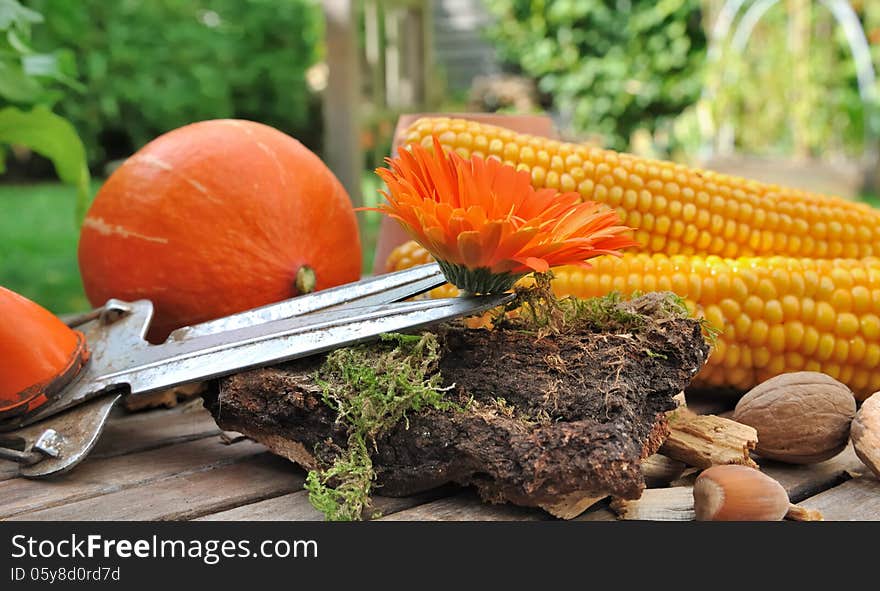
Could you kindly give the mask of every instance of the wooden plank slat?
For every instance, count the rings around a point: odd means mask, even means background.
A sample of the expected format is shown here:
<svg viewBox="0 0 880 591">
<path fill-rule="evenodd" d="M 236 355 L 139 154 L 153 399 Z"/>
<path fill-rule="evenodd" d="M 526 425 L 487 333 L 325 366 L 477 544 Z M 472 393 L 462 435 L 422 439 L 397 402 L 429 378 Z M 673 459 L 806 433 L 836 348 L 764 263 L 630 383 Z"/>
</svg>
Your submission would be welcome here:
<svg viewBox="0 0 880 591">
<path fill-rule="evenodd" d="M 549 515 L 542 510 L 525 508 L 508 504 L 494 505 L 482 502 L 473 491 L 466 491 L 451 497 L 445 498 L 391 514 L 380 520 L 398 521 L 539 521 L 552 519 Z"/>
<path fill-rule="evenodd" d="M 198 472 L 165 479 L 103 495 L 58 506 L 16 515 L 10 520 L 74 520 L 93 521 L 116 520 L 184 520 L 290 492 L 301 488 L 304 481 L 304 474 L 285 459 L 266 453 L 242 461 Z"/>
<path fill-rule="evenodd" d="M 199 400 L 198 405 L 189 405 L 127 415 L 113 414 L 94 450 L 90 453 L 90 458 L 110 457 L 157 448 L 162 446 L 189 441 L 218 434 L 221 432 L 208 411 L 204 409 Z M 10 461 L 0 461 L 0 481 L 18 477 L 18 465 Z"/>
<path fill-rule="evenodd" d="M 761 460 L 761 470 L 768 475 L 780 482 L 789 494 L 791 502 L 798 503 L 805 499 L 821 492 L 849 479 L 852 472 L 860 472 L 867 470 L 855 454 L 851 444 L 845 450 L 833 458 L 821 463 L 808 465 L 793 465 Z"/>
<path fill-rule="evenodd" d="M 38 481 L 19 478 L 0 482 L 0 518 L 68 503 L 109 493 L 181 474 L 206 470 L 265 452 L 265 447 L 250 441 L 244 441 L 231 445 L 225 445 L 213 437 L 137 453 L 109 458 L 88 459 L 74 470 L 55 479 Z"/>
<path fill-rule="evenodd" d="M 162 446 L 185 442 L 220 434 L 221 430 L 207 410 L 202 408 L 185 412 L 153 411 L 138 414 L 109 422 L 90 457 L 96 458 L 111 457 L 157 448 Z"/>
<path fill-rule="evenodd" d="M 280 496 L 206 515 L 195 519 L 199 521 L 319 521 L 323 519 L 323 515 L 312 507 L 308 502 L 307 495 L 304 491 L 298 491 Z"/>
<path fill-rule="evenodd" d="M 799 504 L 804 508 L 820 511 L 826 521 L 880 521 L 880 480 L 872 476 L 865 475 L 844 483 L 803 501 Z"/>
<path fill-rule="evenodd" d="M 230 509 L 198 518 L 197 520 L 205 521 L 323 521 L 325 517 L 310 504 L 307 491 L 299 491 L 293 493 Z M 382 517 L 435 500 L 439 497 L 448 494 L 449 488 L 440 488 L 422 494 L 399 498 L 373 496 L 372 512 L 380 512 Z"/>
<path fill-rule="evenodd" d="M 4 460 L 0 460 L 0 482 L 13 478 L 18 477 L 18 464 L 11 461 Z"/>
</svg>

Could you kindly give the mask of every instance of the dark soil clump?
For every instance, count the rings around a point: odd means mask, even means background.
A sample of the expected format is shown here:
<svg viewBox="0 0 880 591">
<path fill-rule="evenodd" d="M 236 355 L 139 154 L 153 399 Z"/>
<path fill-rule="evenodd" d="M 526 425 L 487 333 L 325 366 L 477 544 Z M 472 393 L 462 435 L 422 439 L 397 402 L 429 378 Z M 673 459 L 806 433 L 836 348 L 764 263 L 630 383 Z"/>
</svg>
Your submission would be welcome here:
<svg viewBox="0 0 880 591">
<path fill-rule="evenodd" d="M 639 461 L 657 450 L 668 432 L 664 413 L 675 407 L 672 397 L 683 390 L 706 360 L 709 351 L 699 321 L 687 319 L 670 295 L 653 293 L 626 303 L 607 298 L 576 310 L 567 321 L 551 330 L 537 327 L 523 320 L 507 322 L 492 330 L 446 326 L 434 332 L 439 348 L 430 372 L 450 405 L 442 407 L 427 405 L 378 431 L 368 445 L 376 491 L 384 495 L 409 495 L 450 482 L 475 486 L 485 500 L 547 507 L 568 498 L 612 495 L 628 499 L 638 498 L 644 487 Z M 310 470 L 324 470 L 349 451 L 353 429 L 327 400 L 327 383 L 317 377 L 326 357 L 316 357 L 281 366 L 253 371 L 223 379 L 212 393 L 206 395 L 206 405 L 223 428 L 242 432 Z M 379 343 L 365 347 L 387 351 L 393 344 Z"/>
</svg>

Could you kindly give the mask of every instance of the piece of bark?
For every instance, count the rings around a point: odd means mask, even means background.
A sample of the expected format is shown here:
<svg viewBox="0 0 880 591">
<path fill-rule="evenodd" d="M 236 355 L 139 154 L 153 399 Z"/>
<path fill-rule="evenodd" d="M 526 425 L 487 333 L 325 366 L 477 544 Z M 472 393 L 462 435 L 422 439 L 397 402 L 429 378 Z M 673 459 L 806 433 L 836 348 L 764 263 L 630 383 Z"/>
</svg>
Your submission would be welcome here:
<svg viewBox="0 0 880 591">
<path fill-rule="evenodd" d="M 641 467 L 644 479 L 648 488 L 654 488 L 665 487 L 678 478 L 681 477 L 687 467 L 685 463 L 668 457 L 661 454 L 654 454 L 642 460 Z"/>
<path fill-rule="evenodd" d="M 572 520 L 597 503 L 607 498 L 607 495 L 599 496 L 593 496 L 588 493 L 580 492 L 575 492 L 564 497 L 555 503 L 543 504 L 539 506 L 555 517 L 566 520 Z M 645 449 L 656 449 L 669 433 L 664 422 L 657 422 L 653 431 L 648 438 Z M 644 476 L 644 463 L 650 458 L 657 456 L 657 454 L 653 454 L 642 460 L 641 466 Z M 646 477 L 646 486 L 650 486 Z"/>
<path fill-rule="evenodd" d="M 590 497 L 638 498 L 644 488 L 640 461 L 657 450 L 667 434 L 666 412 L 675 406 L 672 400 L 704 363 L 708 349 L 696 321 L 670 316 L 662 294 L 649 294 L 620 306 L 647 319 L 637 331 L 583 329 L 539 337 L 524 330 L 470 330 L 452 325 L 437 332 L 441 345 L 439 368 L 443 383 L 451 388 L 447 395 L 464 409 L 444 411 L 429 409 L 408 413 L 406 419 L 378 437 L 372 456 L 377 495 L 407 496 L 451 482 L 475 486 L 484 500 L 550 508 L 567 517 Z M 244 434 L 309 469 L 328 467 L 347 447 L 348 429 L 322 398 L 322 389 L 315 381 L 315 372 L 324 358 L 316 357 L 273 368 L 252 371 L 220 380 L 218 389 L 205 395 L 206 405 L 222 428 Z M 498 408 L 498 399 L 504 399 L 504 409 Z"/>
<path fill-rule="evenodd" d="M 660 521 L 690 521 L 695 520 L 693 489 L 689 487 L 676 487 L 645 490 L 641 497 L 637 500 L 613 499 L 610 505 L 611 509 L 623 520 Z"/>
<path fill-rule="evenodd" d="M 757 431 L 753 428 L 731 420 L 713 415 L 698 415 L 687 409 L 677 409 L 668 415 L 670 434 L 660 450 L 664 455 L 699 468 L 706 468 L 720 464 L 741 464 L 757 468 L 757 464 L 750 458 L 750 451 L 754 449 L 757 443 Z"/>
</svg>

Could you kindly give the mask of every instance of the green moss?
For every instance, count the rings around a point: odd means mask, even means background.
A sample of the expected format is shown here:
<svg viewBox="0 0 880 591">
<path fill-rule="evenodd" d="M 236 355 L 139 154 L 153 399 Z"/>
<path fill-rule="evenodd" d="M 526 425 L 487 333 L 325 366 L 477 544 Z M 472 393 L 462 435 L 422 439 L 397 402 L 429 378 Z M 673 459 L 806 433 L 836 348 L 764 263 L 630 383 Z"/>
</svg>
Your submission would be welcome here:
<svg viewBox="0 0 880 591">
<path fill-rule="evenodd" d="M 361 519 L 364 511 L 369 506 L 369 495 L 374 477 L 369 451 L 365 442 L 361 439 L 356 437 L 348 443 L 348 455 L 337 459 L 327 470 L 321 471 L 312 470 L 308 473 L 305 486 L 309 493 L 309 500 L 316 509 L 322 512 L 328 521 L 351 521 Z"/>
<path fill-rule="evenodd" d="M 347 452 L 339 457 L 327 469 L 309 472 L 306 483 L 310 502 L 330 520 L 359 520 L 370 503 L 370 494 L 375 477 L 370 452 L 379 436 L 401 421 L 407 422 L 407 412 L 421 410 L 428 407 L 441 410 L 456 408 L 455 404 L 445 399 L 440 376 L 436 370 L 439 357 L 439 343 L 432 333 L 420 335 L 384 334 L 379 344 L 338 349 L 330 354 L 317 372 L 316 379 L 323 389 L 323 401 L 338 413 L 338 419 L 348 426 Z"/>
<path fill-rule="evenodd" d="M 581 299 L 571 296 L 558 298 L 553 294 L 551 286 L 553 274 L 534 274 L 535 282 L 531 287 L 516 288 L 516 299 L 493 318 L 493 325 L 507 323 L 512 328 L 531 330 L 539 332 L 562 332 L 567 330 L 588 328 L 596 332 L 637 331 L 643 327 L 647 316 L 625 305 L 625 301 L 619 292 L 612 292 L 600 297 Z M 663 298 L 655 301 L 649 316 L 663 318 L 687 318 L 689 314 L 683 299 L 669 291 Z M 518 308 L 517 318 L 510 320 L 505 313 Z M 633 293 L 632 300 L 641 295 Z"/>
<path fill-rule="evenodd" d="M 636 330 L 644 325 L 645 319 L 642 315 L 627 310 L 621 306 L 624 300 L 619 292 L 611 292 L 605 296 L 581 300 L 572 298 L 570 316 L 587 324 L 598 331 L 621 330 L 619 329 Z"/>
</svg>

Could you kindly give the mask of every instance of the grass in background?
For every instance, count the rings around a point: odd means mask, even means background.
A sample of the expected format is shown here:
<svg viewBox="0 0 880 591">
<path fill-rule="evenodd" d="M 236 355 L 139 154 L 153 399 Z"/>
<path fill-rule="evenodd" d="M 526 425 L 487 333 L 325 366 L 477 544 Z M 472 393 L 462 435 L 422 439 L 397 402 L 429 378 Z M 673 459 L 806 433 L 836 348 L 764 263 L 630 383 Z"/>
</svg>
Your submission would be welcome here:
<svg viewBox="0 0 880 591">
<path fill-rule="evenodd" d="M 70 187 L 56 183 L 40 183 L 24 185 L 0 185 L 0 284 L 42 305 L 54 313 L 61 314 L 88 310 L 90 306 L 84 294 L 78 270 L 77 255 L 78 230 L 74 220 L 75 192 Z M 376 212 L 357 212 L 361 232 L 364 272 L 371 272 L 375 245 L 379 229 L 380 215 Z M 379 179 L 371 172 L 364 172 L 362 179 L 362 191 L 365 206 L 375 206 L 378 201 Z M 100 181 L 93 184 L 93 193 L 97 191 Z"/>
<path fill-rule="evenodd" d="M 29 298 L 58 314 L 87 310 L 90 306 L 84 294 L 78 271 L 77 252 L 78 231 L 74 215 L 76 197 L 74 188 L 56 183 L 41 183 L 26 185 L 0 185 L 0 284 Z"/>
</svg>

